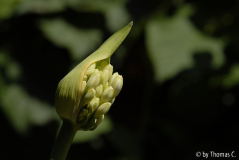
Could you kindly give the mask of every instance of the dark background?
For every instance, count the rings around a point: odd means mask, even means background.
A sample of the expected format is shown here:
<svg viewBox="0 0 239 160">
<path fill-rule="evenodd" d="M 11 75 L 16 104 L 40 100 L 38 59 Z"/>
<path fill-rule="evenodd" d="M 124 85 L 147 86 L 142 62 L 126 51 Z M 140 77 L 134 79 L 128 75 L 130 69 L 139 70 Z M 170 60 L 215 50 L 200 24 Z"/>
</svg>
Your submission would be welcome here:
<svg viewBox="0 0 239 160">
<path fill-rule="evenodd" d="M 84 160 L 97 159 L 109 160 L 182 159 L 201 159 L 196 157 L 196 151 L 205 152 L 214 151 L 218 153 L 230 153 L 235 150 L 235 155 L 239 157 L 237 149 L 239 132 L 238 128 L 239 56 L 239 29 L 239 1 L 221 1 L 165 0 L 157 1 L 151 0 L 145 1 L 137 0 L 119 1 L 69 1 L 23 1 L 11 0 L 7 2 L 0 0 L 0 120 L 1 129 L 0 138 L 1 149 L 0 153 L 1 159 L 28 159 L 41 160 L 49 157 L 59 125 L 59 119 L 55 116 L 54 105 L 54 95 L 58 82 L 75 66 L 96 49 L 113 33 L 133 20 L 134 25 L 129 35 L 112 57 L 111 63 L 114 67 L 114 71 L 119 72 L 124 77 L 124 85 L 122 90 L 108 114 L 112 126 L 105 126 L 109 128 L 106 133 L 99 133 L 85 141 L 75 142 L 71 147 L 67 159 L 72 160 L 80 159 Z M 201 35 L 214 41 L 223 40 L 220 46 L 213 46 L 222 52 L 213 53 L 208 47 L 200 46 L 190 50 L 186 56 L 183 49 L 174 47 L 182 41 L 186 42 L 185 46 L 190 48 L 191 42 L 187 43 L 189 32 L 180 38 L 181 29 L 172 25 L 173 35 L 161 35 L 162 32 L 150 32 L 152 22 L 158 23 L 158 27 L 174 20 L 179 11 L 187 7 L 191 8 L 189 16 L 185 16 L 182 26 L 188 23 Z M 157 38 L 161 38 L 166 46 L 172 46 L 170 56 L 156 56 L 164 53 L 152 44 L 161 45 Z M 213 60 L 220 56 L 224 58 L 215 66 Z M 169 67 L 179 63 L 177 70 L 168 71 Z M 163 67 L 158 68 L 158 63 L 167 62 Z M 192 64 L 188 65 L 183 62 L 188 58 Z M 85 52 L 80 51 L 81 45 L 86 46 Z M 170 28 L 165 27 L 165 33 L 171 33 Z M 167 40 L 171 36 L 175 37 L 175 41 Z M 84 39 L 89 37 L 89 41 L 84 43 Z M 207 43 L 210 47 L 215 44 Z M 83 40 L 77 38 L 83 36 Z M 56 29 L 58 33 L 54 34 Z"/>
</svg>

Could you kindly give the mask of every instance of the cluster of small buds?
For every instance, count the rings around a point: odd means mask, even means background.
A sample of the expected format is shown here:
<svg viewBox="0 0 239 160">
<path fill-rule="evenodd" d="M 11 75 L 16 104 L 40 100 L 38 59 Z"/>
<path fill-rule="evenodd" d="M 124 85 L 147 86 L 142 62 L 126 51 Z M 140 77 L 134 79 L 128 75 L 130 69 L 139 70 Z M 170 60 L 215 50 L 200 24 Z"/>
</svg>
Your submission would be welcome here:
<svg viewBox="0 0 239 160">
<path fill-rule="evenodd" d="M 79 103 L 81 109 L 78 115 L 78 124 L 82 130 L 93 130 L 103 121 L 104 117 L 104 116 L 109 110 L 114 101 L 116 96 L 118 95 L 122 88 L 123 84 L 123 77 L 117 73 L 117 72 L 113 74 L 113 66 L 109 64 L 104 67 L 105 68 L 97 67 L 95 63 L 94 62 L 87 70 L 85 74 L 81 90 L 83 99 L 82 97 L 80 104 Z"/>
</svg>

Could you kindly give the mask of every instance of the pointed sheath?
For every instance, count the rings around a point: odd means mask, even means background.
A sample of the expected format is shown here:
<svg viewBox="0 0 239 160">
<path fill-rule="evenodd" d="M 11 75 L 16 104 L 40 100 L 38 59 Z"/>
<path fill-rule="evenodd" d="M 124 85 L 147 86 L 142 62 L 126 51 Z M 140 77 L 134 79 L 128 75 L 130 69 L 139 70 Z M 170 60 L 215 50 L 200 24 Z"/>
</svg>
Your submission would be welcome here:
<svg viewBox="0 0 239 160">
<path fill-rule="evenodd" d="M 101 45 L 98 49 L 85 59 L 72 70 L 59 82 L 56 93 L 55 98 L 55 104 L 56 110 L 58 114 L 62 119 L 66 119 L 69 120 L 75 124 L 77 123 L 77 117 L 79 112 L 82 108 L 81 109 L 79 104 L 81 100 L 82 95 L 82 91 L 81 90 L 84 76 L 86 71 L 90 66 L 91 64 L 96 63 L 99 65 L 105 66 L 110 63 L 110 58 L 111 56 L 123 41 L 126 37 L 131 29 L 133 22 L 132 22 L 114 34 Z"/>
</svg>

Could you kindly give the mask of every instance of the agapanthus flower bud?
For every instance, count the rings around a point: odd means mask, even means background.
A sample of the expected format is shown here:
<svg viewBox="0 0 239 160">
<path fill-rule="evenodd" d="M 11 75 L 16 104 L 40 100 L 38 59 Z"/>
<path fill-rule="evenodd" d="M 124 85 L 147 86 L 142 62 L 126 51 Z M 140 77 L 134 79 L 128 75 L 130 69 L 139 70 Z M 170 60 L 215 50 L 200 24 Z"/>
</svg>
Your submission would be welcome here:
<svg viewBox="0 0 239 160">
<path fill-rule="evenodd" d="M 93 113 L 97 108 L 99 106 L 100 100 L 99 98 L 93 98 L 95 99 L 91 100 L 87 107 L 90 113 Z"/>
<path fill-rule="evenodd" d="M 100 101 L 101 104 L 105 102 L 107 102 L 113 99 L 114 91 L 114 89 L 110 86 L 106 88 L 103 92 L 101 96 L 101 103 Z"/>
<path fill-rule="evenodd" d="M 100 97 L 102 95 L 103 91 L 103 85 L 101 84 L 97 86 L 96 89 L 96 97 Z"/>
<path fill-rule="evenodd" d="M 104 119 L 104 115 L 101 116 L 96 119 L 95 118 L 95 123 L 93 128 L 90 129 L 93 130 L 96 128 L 97 128 L 97 127 Z"/>
<path fill-rule="evenodd" d="M 87 70 L 87 71 L 90 70 L 95 69 L 96 68 L 96 64 L 94 63 L 91 65 L 90 66 Z"/>
<path fill-rule="evenodd" d="M 110 77 L 110 75 L 108 70 L 104 70 L 101 74 L 101 76 L 102 84 L 105 85 L 108 81 Z"/>
<path fill-rule="evenodd" d="M 121 89 L 123 84 L 123 79 L 119 77 L 117 79 L 117 74 L 113 74 L 113 68 L 110 64 L 110 58 L 111 56 L 127 36 L 133 24 L 133 21 L 126 26 L 114 34 L 106 41 L 93 53 L 85 59 L 66 75 L 58 84 L 56 93 L 55 98 L 55 104 L 56 110 L 58 114 L 63 121 L 62 126 L 59 133 L 52 151 L 50 158 L 52 160 L 63 160 L 65 159 L 70 146 L 75 134 L 76 134 L 77 130 L 82 130 L 91 131 L 97 128 L 98 125 L 102 122 L 104 118 L 104 114 L 108 112 L 113 102 Z"/>
<path fill-rule="evenodd" d="M 111 103 L 112 106 L 115 100 L 115 98 L 110 101 Z"/>
<path fill-rule="evenodd" d="M 103 89 L 105 90 L 109 85 L 108 81 L 104 86 L 103 84 Z"/>
<path fill-rule="evenodd" d="M 84 76 L 83 81 L 87 81 L 88 77 L 86 76 Z"/>
<path fill-rule="evenodd" d="M 86 85 L 86 81 L 83 81 L 82 86 L 81 92 L 83 93 L 85 90 Z"/>
<path fill-rule="evenodd" d="M 88 77 L 90 76 L 97 71 L 99 70 L 97 69 L 90 69 L 92 70 L 87 70 L 85 75 Z"/>
<path fill-rule="evenodd" d="M 87 109 L 83 109 L 80 113 L 79 116 L 86 116 L 88 114 L 88 110 Z"/>
<path fill-rule="evenodd" d="M 110 77 L 113 73 L 113 66 L 110 64 L 106 65 L 108 66 L 104 66 L 106 67 L 102 70 L 105 71 L 103 70 L 108 70 L 109 72 Z"/>
<path fill-rule="evenodd" d="M 109 84 L 110 86 L 116 76 L 118 76 L 118 72 L 114 73 L 110 78 L 109 80 Z"/>
<path fill-rule="evenodd" d="M 114 90 L 114 94 L 113 97 L 116 97 L 120 92 L 122 88 L 123 84 L 123 77 L 120 75 L 119 75 L 115 77 L 111 85 Z"/>
<path fill-rule="evenodd" d="M 101 76 L 98 70 L 98 68 L 90 77 L 87 83 L 86 88 L 90 89 L 88 88 L 94 88 L 99 84 L 101 79 L 100 78 Z"/>
<path fill-rule="evenodd" d="M 111 103 L 110 102 L 106 102 L 102 104 L 101 104 L 97 110 L 95 114 L 95 118 L 97 118 L 107 113 L 109 110 L 111 106 Z"/>
<path fill-rule="evenodd" d="M 122 87 L 123 83 L 123 78 L 116 73 L 113 74 L 113 67 L 110 63 L 110 57 L 122 42 L 128 34 L 132 26 L 132 22 L 125 27 L 120 30 L 113 35 L 97 50 L 89 56 L 78 65 L 62 79 L 58 85 L 56 93 L 55 104 L 58 115 L 64 120 L 66 119 L 72 123 L 74 127 L 80 130 L 94 130 L 101 122 L 104 118 L 104 114 L 108 112 L 115 98 L 119 93 Z"/>
<path fill-rule="evenodd" d="M 93 89 L 88 90 L 83 99 L 83 106 L 88 103 L 94 98 L 96 93 L 95 89 L 91 88 Z"/>
</svg>

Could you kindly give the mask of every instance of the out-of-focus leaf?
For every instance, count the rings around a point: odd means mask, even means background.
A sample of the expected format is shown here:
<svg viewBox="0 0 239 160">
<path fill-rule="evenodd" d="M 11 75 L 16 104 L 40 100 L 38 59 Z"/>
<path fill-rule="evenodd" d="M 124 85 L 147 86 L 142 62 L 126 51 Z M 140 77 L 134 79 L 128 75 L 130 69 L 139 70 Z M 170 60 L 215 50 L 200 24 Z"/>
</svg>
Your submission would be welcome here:
<svg viewBox="0 0 239 160">
<path fill-rule="evenodd" d="M 0 73 L 0 104 L 1 108 L 12 125 L 18 132 L 23 134 L 33 125 L 43 125 L 50 121 L 50 120 L 54 120 L 58 118 L 58 117 L 54 109 L 50 105 L 35 98 L 27 94 L 27 92 L 20 86 L 16 84 L 10 84 L 5 83 L 4 77 Z M 10 56 L 3 51 L 0 51 L 0 65 L 5 71 L 7 78 L 12 80 L 16 80 L 20 77 L 21 73 L 20 66 L 16 62 L 12 60 Z"/>
<path fill-rule="evenodd" d="M 110 31 L 113 32 L 114 32 L 120 29 L 120 26 L 124 26 L 128 22 L 130 21 L 130 16 L 125 7 L 122 3 L 122 5 L 118 4 L 114 4 L 108 8 L 105 12 L 105 14 L 107 25 Z"/>
<path fill-rule="evenodd" d="M 3 51 L 0 51 L 0 67 L 4 67 L 7 63 L 8 62 L 8 58 L 7 54 Z"/>
<path fill-rule="evenodd" d="M 101 124 L 93 131 L 78 131 L 75 136 L 73 142 L 76 143 L 81 143 L 93 140 L 99 137 L 100 135 L 105 134 L 111 131 L 113 127 L 113 125 L 110 118 L 107 116 L 105 116 L 105 118 Z"/>
<path fill-rule="evenodd" d="M 22 1 L 23 0 L 0 0 L 0 21 L 3 19 L 10 17 L 14 12 L 18 3 Z"/>
<path fill-rule="evenodd" d="M 30 96 L 25 92 L 23 88 L 17 85 L 11 85 L 6 88 L 6 91 L 3 96 L 0 97 L 1 103 L 2 108 L 6 116 L 17 131 L 21 133 L 25 133 L 29 127 L 29 126 L 34 125 L 43 125 L 57 117 L 54 114 L 54 110 L 50 105 Z"/>
<path fill-rule="evenodd" d="M 82 30 L 84 29 L 79 29 L 69 24 L 63 20 L 61 19 L 55 19 L 51 20 L 44 20 L 40 21 L 40 26 L 43 32 L 47 38 L 55 44 L 59 46 L 67 48 L 70 52 L 73 59 L 76 60 L 80 60 L 88 54 L 94 51 L 100 44 L 102 40 L 102 34 L 100 30 L 94 29 Z"/>
<path fill-rule="evenodd" d="M 58 12 L 64 10 L 66 6 L 66 0 L 24 0 L 23 2 L 18 5 L 17 10 L 18 13 L 23 14 L 30 12 L 35 13 L 41 14 L 48 13 Z"/>
<path fill-rule="evenodd" d="M 0 67 L 2 67 L 6 69 L 6 74 L 7 78 L 11 79 L 12 80 L 18 80 L 20 78 L 21 74 L 22 70 L 21 72 L 21 67 L 18 63 L 14 61 L 8 56 L 6 52 L 2 51 L 0 51 Z"/>
<path fill-rule="evenodd" d="M 216 76 L 212 77 L 210 81 L 213 87 L 214 86 L 221 86 L 227 89 L 229 89 L 238 85 L 239 85 L 239 64 L 234 64 L 230 69 L 228 74 L 226 75 L 220 76 Z"/>
<path fill-rule="evenodd" d="M 115 1 L 109 0 L 96 0 L 98 1 L 92 0 L 82 0 L 84 1 L 71 0 L 68 5 L 77 10 L 85 12 L 99 12 L 103 13 L 106 19 L 106 24 L 108 28 L 111 32 L 114 32 L 120 29 L 120 27 L 125 25 L 126 24 L 130 21 L 130 15 L 128 11 L 126 10 L 126 6 L 127 0 L 113 0 Z"/>
<path fill-rule="evenodd" d="M 17 13 L 24 14 L 29 12 L 34 13 L 41 14 L 59 12 L 64 10 L 68 7 L 70 7 L 78 11 L 83 12 L 98 12 L 103 13 L 106 19 L 106 24 L 108 28 L 111 32 L 114 32 L 120 29 L 120 27 L 125 25 L 126 24 L 130 21 L 130 15 L 125 6 L 126 6 L 127 0 L 96 0 L 98 1 L 92 0 L 24 0 L 18 5 L 17 9 Z"/>
<path fill-rule="evenodd" d="M 209 37 L 205 35 L 196 29 L 190 21 L 189 16 L 186 12 L 188 12 L 188 8 L 183 8 L 175 15 L 171 18 L 166 17 L 158 16 L 152 19 L 147 23 L 146 30 L 146 39 L 147 47 L 151 61 L 153 65 L 156 76 L 156 82 L 162 82 L 171 78 L 178 74 L 181 70 L 187 69 L 194 66 L 193 55 L 197 52 L 207 52 L 211 53 L 212 57 L 212 67 L 216 68 L 221 66 L 224 62 L 224 58 L 223 51 L 224 44 L 222 40 Z"/>
<path fill-rule="evenodd" d="M 13 62 L 8 63 L 6 67 L 6 73 L 9 79 L 14 80 L 18 80 L 20 78 L 21 74 L 21 68 L 19 64 L 15 62 L 11 61 Z"/>
<path fill-rule="evenodd" d="M 223 76 L 222 85 L 223 86 L 226 88 L 231 88 L 239 84 L 239 64 L 236 64 L 231 67 L 229 72 L 228 75 L 227 74 L 224 78 Z"/>
</svg>

